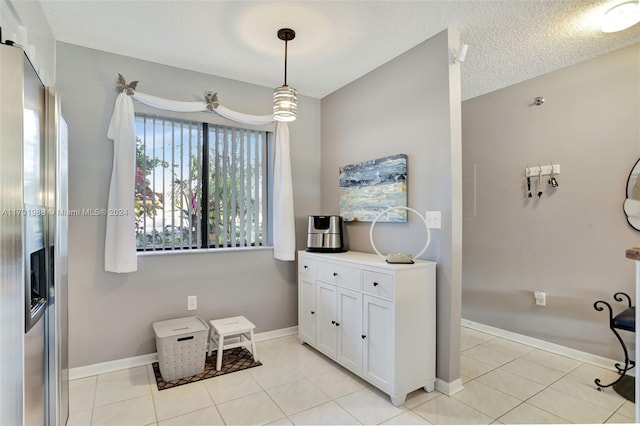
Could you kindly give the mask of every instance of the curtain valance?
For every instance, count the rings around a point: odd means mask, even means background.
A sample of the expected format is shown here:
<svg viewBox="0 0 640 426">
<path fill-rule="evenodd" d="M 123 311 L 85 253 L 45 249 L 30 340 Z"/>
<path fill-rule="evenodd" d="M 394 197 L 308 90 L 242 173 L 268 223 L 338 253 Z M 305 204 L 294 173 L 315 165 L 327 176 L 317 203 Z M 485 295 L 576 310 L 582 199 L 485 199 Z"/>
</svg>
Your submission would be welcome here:
<svg viewBox="0 0 640 426">
<path fill-rule="evenodd" d="M 114 154 L 107 212 L 128 212 L 124 215 L 108 214 L 105 241 L 105 270 L 109 272 L 124 273 L 135 272 L 137 268 L 134 203 L 136 133 L 133 100 L 161 110 L 180 112 L 196 112 L 211 111 L 225 118 L 242 124 L 261 125 L 274 122 L 272 115 L 251 115 L 237 112 L 220 105 L 217 98 L 217 93 L 206 92 L 204 101 L 188 102 L 165 99 L 136 91 L 137 81 L 126 84 L 124 78 L 119 74 L 117 87 L 120 92 L 117 98 L 107 134 L 114 144 Z M 290 261 L 295 260 L 295 233 L 288 125 L 284 122 L 277 122 L 275 133 L 275 146 L 273 229 L 274 259 Z"/>
</svg>

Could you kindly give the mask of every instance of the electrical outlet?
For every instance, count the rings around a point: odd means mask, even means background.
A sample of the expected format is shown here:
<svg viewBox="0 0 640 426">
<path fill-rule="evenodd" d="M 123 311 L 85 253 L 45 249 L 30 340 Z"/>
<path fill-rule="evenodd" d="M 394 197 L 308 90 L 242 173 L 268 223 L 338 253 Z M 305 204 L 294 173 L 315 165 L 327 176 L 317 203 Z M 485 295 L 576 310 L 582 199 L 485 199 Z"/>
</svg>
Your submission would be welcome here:
<svg viewBox="0 0 640 426">
<path fill-rule="evenodd" d="M 534 293 L 534 297 L 536 304 L 537 305 L 542 306 L 546 306 L 546 293 L 542 291 L 535 291 Z"/>
<path fill-rule="evenodd" d="M 441 211 L 426 211 L 425 220 L 426 218 L 427 226 L 431 229 L 441 229 Z"/>
<path fill-rule="evenodd" d="M 197 296 L 188 296 L 187 303 L 187 310 L 197 310 Z"/>
</svg>

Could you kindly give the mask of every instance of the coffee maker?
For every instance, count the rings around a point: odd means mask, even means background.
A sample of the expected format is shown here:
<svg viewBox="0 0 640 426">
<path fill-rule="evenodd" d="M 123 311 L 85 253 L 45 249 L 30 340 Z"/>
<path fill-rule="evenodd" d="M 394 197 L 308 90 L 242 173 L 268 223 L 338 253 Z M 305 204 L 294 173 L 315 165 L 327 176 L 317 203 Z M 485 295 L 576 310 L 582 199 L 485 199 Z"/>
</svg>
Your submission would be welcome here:
<svg viewBox="0 0 640 426">
<path fill-rule="evenodd" d="M 329 216 L 309 216 L 308 224 L 307 251 L 312 252 L 329 252 L 331 253 L 344 252 L 343 234 L 342 217 L 335 215 Z"/>
</svg>

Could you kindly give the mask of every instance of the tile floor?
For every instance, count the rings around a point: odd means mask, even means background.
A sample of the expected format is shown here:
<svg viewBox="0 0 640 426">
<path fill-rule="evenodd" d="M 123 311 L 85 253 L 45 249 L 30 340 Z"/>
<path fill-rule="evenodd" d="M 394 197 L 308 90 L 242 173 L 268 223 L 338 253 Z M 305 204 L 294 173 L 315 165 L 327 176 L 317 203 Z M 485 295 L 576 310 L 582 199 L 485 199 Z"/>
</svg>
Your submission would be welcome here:
<svg viewBox="0 0 640 426">
<path fill-rule="evenodd" d="M 609 389 L 599 393 L 593 386 L 595 376 L 609 381 L 616 374 L 588 364 L 462 327 L 461 372 L 465 390 L 449 397 L 436 391 L 429 393 L 419 390 L 409 395 L 404 405 L 395 408 L 385 395 L 307 346 L 299 344 L 295 336 L 259 342 L 257 350 L 263 366 L 159 392 L 153 380 L 153 372 L 149 365 L 71 381 L 70 387 L 70 414 L 68 425 L 166 425 L 339 424 L 452 424 L 633 423 L 635 406 Z"/>
</svg>

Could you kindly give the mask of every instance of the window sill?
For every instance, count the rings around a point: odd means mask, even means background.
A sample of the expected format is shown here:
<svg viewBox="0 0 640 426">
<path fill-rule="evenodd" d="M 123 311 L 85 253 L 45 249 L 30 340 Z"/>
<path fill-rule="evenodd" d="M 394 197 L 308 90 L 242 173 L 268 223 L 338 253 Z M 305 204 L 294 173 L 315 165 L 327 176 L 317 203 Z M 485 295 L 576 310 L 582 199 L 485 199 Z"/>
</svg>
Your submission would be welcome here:
<svg viewBox="0 0 640 426">
<path fill-rule="evenodd" d="M 258 251 L 269 250 L 273 250 L 273 246 L 262 246 L 260 247 L 248 247 L 226 248 L 204 249 L 180 250 L 153 251 L 143 252 L 137 252 L 138 257 L 164 256 L 169 255 L 178 255 L 201 254 L 213 254 L 222 252 L 226 253 L 233 252 Z"/>
</svg>

